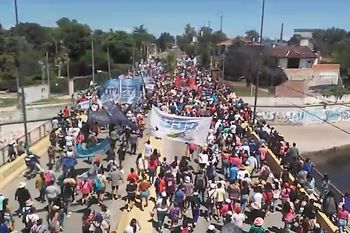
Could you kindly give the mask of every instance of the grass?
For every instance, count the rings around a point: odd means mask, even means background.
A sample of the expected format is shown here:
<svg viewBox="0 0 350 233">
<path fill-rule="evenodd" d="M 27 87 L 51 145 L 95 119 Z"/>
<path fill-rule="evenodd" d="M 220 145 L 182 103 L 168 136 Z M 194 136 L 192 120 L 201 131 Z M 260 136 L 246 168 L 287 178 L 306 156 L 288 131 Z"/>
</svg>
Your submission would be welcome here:
<svg viewBox="0 0 350 233">
<path fill-rule="evenodd" d="M 33 102 L 30 104 L 32 105 L 49 104 L 54 104 L 65 103 L 69 103 L 71 100 L 67 98 L 57 98 L 51 97 L 48 99 L 44 99 Z"/>
<path fill-rule="evenodd" d="M 14 106 L 17 104 L 17 98 L 10 97 L 8 98 L 0 98 L 0 107 L 2 108 Z"/>
<path fill-rule="evenodd" d="M 231 87 L 235 92 L 237 96 L 241 97 L 254 96 L 254 88 L 253 90 L 250 86 L 246 86 L 246 84 L 245 82 L 241 82 L 225 81 L 225 84 Z M 265 89 L 259 89 L 258 94 L 259 97 L 269 97 L 270 95 L 270 93 Z"/>
</svg>

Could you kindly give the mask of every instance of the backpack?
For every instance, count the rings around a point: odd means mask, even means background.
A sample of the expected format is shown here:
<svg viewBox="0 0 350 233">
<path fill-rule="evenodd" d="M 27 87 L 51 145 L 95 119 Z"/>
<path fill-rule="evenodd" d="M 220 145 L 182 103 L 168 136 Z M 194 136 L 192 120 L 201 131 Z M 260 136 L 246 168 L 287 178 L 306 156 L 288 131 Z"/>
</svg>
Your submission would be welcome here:
<svg viewBox="0 0 350 233">
<path fill-rule="evenodd" d="M 157 177 L 154 183 L 154 186 L 156 190 L 156 192 L 159 192 L 160 188 L 159 186 L 160 186 L 161 179 L 158 177 Z"/>
<path fill-rule="evenodd" d="M 204 189 L 205 187 L 205 181 L 203 176 L 198 176 L 196 180 L 196 184 L 195 185 L 197 189 Z"/>
<path fill-rule="evenodd" d="M 94 183 L 94 190 L 97 191 L 101 191 L 103 189 L 103 185 L 101 180 L 98 178 L 97 178 Z"/>
<path fill-rule="evenodd" d="M 93 224 L 95 228 L 94 233 L 104 233 L 104 232 L 101 226 L 103 225 L 101 224 L 97 226 L 94 222 Z"/>
<path fill-rule="evenodd" d="M 50 170 L 48 170 L 44 172 L 44 180 L 46 185 L 48 185 L 52 182 L 50 181 L 53 181 L 52 172 L 51 174 Z"/>
</svg>

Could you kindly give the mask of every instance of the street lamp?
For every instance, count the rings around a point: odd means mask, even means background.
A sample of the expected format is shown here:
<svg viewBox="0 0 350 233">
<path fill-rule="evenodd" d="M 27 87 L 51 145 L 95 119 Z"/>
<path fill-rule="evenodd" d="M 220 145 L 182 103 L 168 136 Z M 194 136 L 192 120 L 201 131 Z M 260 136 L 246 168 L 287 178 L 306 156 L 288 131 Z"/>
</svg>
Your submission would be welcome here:
<svg viewBox="0 0 350 233">
<path fill-rule="evenodd" d="M 257 74 L 255 92 L 254 100 L 253 119 L 253 123 L 255 123 L 256 117 L 256 112 L 258 95 L 258 91 L 260 79 L 260 71 L 263 53 L 262 55 L 262 43 L 263 33 L 264 19 L 265 1 L 266 0 L 263 0 L 262 5 L 261 21 L 260 28 L 259 48 L 259 56 L 258 61 Z"/>
<path fill-rule="evenodd" d="M 15 57 L 16 63 L 16 73 L 17 85 L 21 87 L 21 104 L 23 116 L 24 128 L 24 134 L 26 149 L 28 153 L 29 146 L 28 131 L 27 123 L 26 106 L 24 87 L 24 80 L 20 78 L 20 70 L 19 51 L 17 47 L 16 49 Z M 17 0 L 14 0 L 15 8 L 16 28 L 17 30 L 19 24 L 18 13 Z M 17 93 L 19 90 L 20 89 L 17 89 Z"/>
</svg>

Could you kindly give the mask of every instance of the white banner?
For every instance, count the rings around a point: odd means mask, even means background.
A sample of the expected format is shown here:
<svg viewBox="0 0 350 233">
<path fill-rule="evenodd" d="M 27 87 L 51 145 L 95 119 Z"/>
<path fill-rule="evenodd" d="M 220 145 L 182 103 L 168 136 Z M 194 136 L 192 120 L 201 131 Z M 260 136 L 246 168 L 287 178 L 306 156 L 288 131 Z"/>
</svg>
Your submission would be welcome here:
<svg viewBox="0 0 350 233">
<path fill-rule="evenodd" d="M 211 123 L 212 119 L 211 117 L 187 117 L 172 115 L 161 111 L 153 106 L 150 117 L 150 129 L 151 135 L 161 138 L 166 138 L 172 140 L 184 142 L 193 143 L 197 145 L 204 145 L 206 142 L 206 140 Z"/>
</svg>

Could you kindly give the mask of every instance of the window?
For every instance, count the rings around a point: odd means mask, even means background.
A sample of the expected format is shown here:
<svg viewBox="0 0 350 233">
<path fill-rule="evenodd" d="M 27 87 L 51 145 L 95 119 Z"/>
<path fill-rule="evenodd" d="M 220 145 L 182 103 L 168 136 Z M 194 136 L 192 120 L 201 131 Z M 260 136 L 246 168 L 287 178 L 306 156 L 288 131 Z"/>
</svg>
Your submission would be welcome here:
<svg viewBox="0 0 350 233">
<path fill-rule="evenodd" d="M 300 63 L 300 59 L 296 58 L 290 58 L 288 59 L 287 68 L 299 68 Z"/>
</svg>

